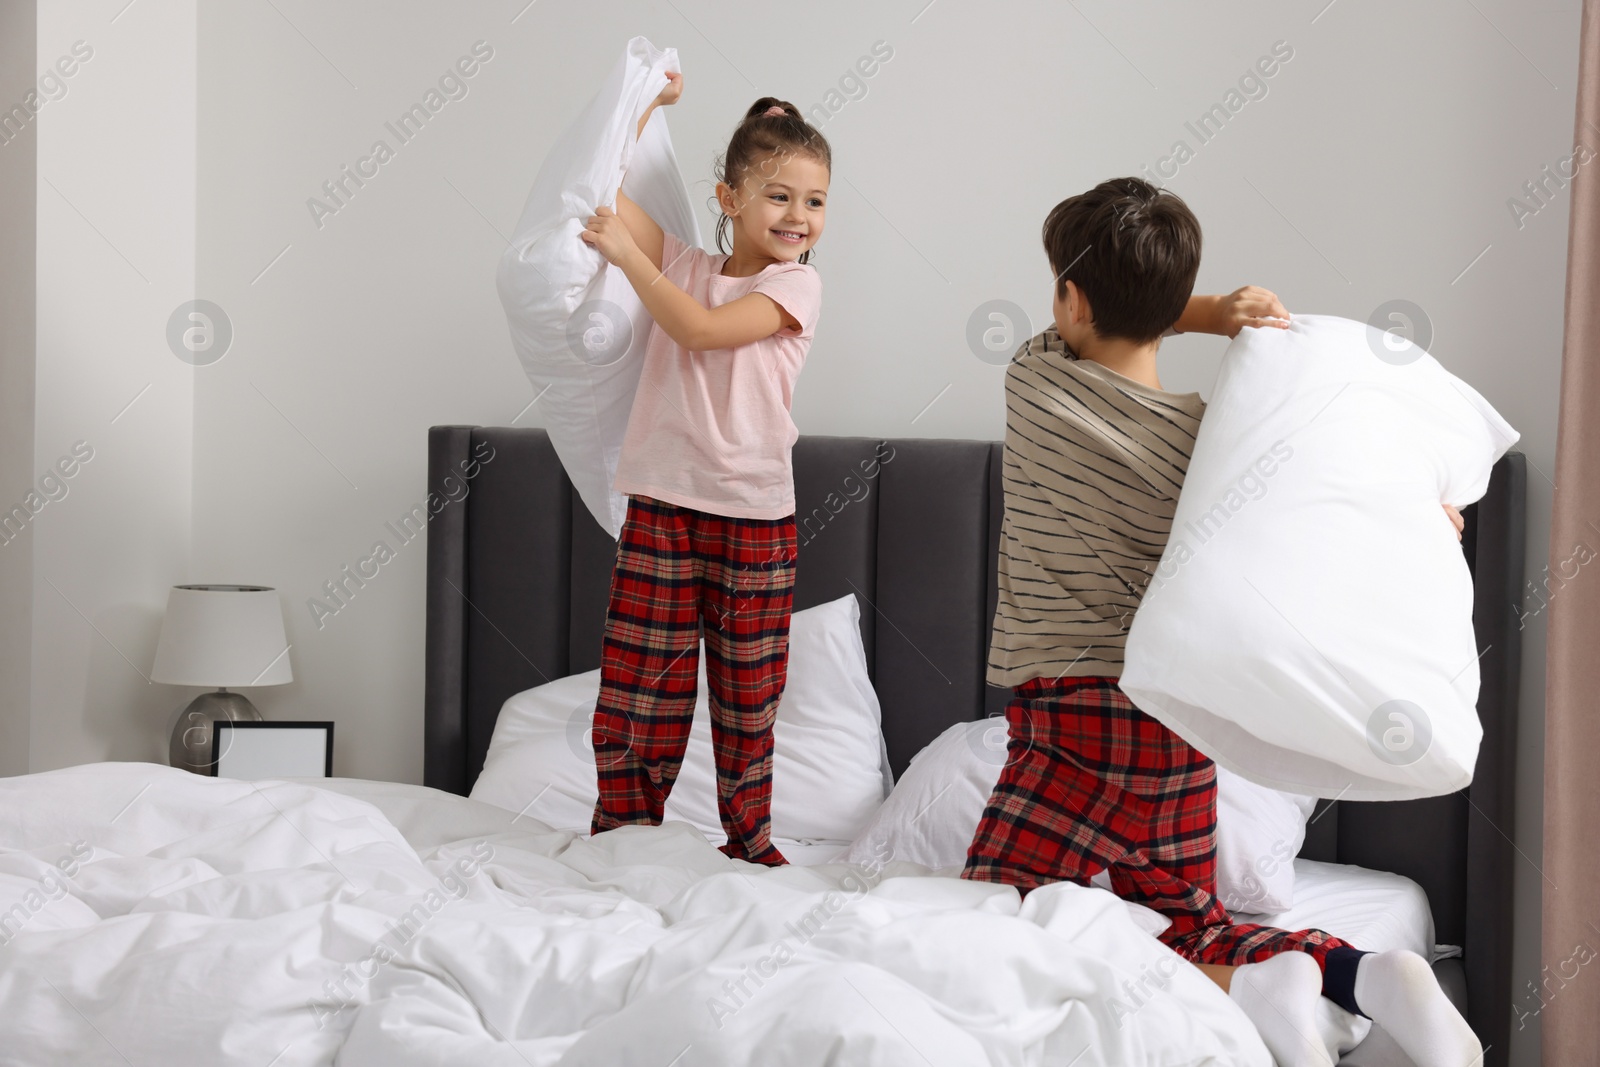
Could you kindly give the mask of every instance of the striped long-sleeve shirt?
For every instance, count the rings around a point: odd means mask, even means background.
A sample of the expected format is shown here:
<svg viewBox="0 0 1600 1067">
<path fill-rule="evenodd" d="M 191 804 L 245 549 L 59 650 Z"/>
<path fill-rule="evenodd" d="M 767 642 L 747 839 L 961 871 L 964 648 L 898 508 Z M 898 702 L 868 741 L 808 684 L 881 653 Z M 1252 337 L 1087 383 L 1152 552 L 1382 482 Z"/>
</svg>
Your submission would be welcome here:
<svg viewBox="0 0 1600 1067">
<path fill-rule="evenodd" d="M 999 556 L 998 601 L 986 675 L 991 685 L 1014 686 L 1033 678 L 1093 675 L 1120 677 L 1127 631 L 1141 596 L 1162 555 L 1205 404 L 1198 393 L 1171 393 L 1136 382 L 1098 363 L 1075 357 L 1052 327 L 1023 345 L 1006 374 L 1007 420 L 1003 465 L 1005 507 Z"/>
</svg>

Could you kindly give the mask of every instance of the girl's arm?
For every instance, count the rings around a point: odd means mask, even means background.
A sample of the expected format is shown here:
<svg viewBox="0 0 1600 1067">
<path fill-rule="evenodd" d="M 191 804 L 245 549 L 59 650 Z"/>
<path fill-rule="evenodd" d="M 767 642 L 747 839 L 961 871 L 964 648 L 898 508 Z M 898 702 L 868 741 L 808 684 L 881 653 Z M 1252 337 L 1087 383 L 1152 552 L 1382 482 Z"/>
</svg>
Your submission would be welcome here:
<svg viewBox="0 0 1600 1067">
<path fill-rule="evenodd" d="M 671 72 L 664 72 L 669 82 L 642 114 L 637 126 L 636 137 L 642 136 L 643 131 L 648 120 L 656 107 L 670 105 L 676 103 L 681 97 L 684 87 L 681 73 Z"/>
<path fill-rule="evenodd" d="M 657 271 L 662 269 L 664 238 L 662 229 L 649 215 L 646 211 L 618 190 L 616 213 L 627 228 L 636 245 Z"/>
<path fill-rule="evenodd" d="M 1234 337 L 1246 326 L 1288 328 L 1290 315 L 1274 293 L 1256 286 L 1246 286 L 1230 294 L 1192 296 L 1174 327 L 1178 333 L 1199 332 Z"/>
<path fill-rule="evenodd" d="M 662 275 L 664 238 L 662 230 L 646 212 L 618 190 L 616 211 L 601 206 L 587 222 L 581 238 L 598 249 L 609 261 L 624 272 L 653 320 L 681 347 L 691 352 L 736 347 L 768 337 L 784 328 L 799 329 L 801 325 L 776 302 L 764 294 L 754 293 L 709 310 Z M 682 74 L 668 73 L 668 83 L 639 119 L 636 135 L 640 137 L 655 107 L 675 103 L 683 92 Z"/>
<path fill-rule="evenodd" d="M 662 230 L 644 210 L 619 190 L 616 199 L 616 213 L 627 227 L 635 242 L 658 271 L 662 268 L 663 244 Z M 668 84 L 642 113 L 637 125 L 636 140 L 641 137 L 651 115 L 658 106 L 674 104 L 681 96 L 683 88 L 682 74 L 667 72 Z"/>
<path fill-rule="evenodd" d="M 801 325 L 774 300 L 762 293 L 752 293 L 709 310 L 665 277 L 660 268 L 634 241 L 630 227 L 615 213 L 603 206 L 588 221 L 581 239 L 597 248 L 608 261 L 623 271 L 654 321 L 681 347 L 690 352 L 741 346 L 768 337 L 784 328 L 799 329 Z"/>
</svg>

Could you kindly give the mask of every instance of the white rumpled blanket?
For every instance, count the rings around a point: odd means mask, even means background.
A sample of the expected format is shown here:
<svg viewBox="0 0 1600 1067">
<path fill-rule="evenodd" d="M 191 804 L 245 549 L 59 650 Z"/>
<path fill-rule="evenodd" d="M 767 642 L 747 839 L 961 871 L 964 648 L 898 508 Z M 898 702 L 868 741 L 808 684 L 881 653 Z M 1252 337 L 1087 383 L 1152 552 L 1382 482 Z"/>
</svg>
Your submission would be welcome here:
<svg viewBox="0 0 1600 1067">
<path fill-rule="evenodd" d="M 95 764 L 0 780 L 0 1056 L 4 1064 L 424 1065 L 770 1065 L 875 1064 L 1270 1065 L 1271 1060 L 1246 1018 L 1214 984 L 1136 926 L 1126 905 L 1101 890 L 1060 883 L 1020 900 L 1013 889 L 924 876 L 924 868 L 894 862 L 769 870 L 726 859 L 686 824 L 619 830 L 589 841 L 499 809 L 421 787 L 344 780 L 247 783 L 204 778 L 153 764 Z"/>
</svg>

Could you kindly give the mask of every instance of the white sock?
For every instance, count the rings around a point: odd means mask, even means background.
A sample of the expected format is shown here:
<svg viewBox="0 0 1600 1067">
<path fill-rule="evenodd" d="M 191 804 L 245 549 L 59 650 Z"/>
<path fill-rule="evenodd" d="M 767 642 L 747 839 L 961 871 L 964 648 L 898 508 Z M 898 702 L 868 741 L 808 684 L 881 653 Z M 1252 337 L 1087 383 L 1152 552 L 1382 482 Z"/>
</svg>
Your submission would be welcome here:
<svg viewBox="0 0 1600 1067">
<path fill-rule="evenodd" d="M 1419 1067 L 1481 1067 L 1483 1052 L 1480 1041 L 1440 987 L 1427 961 L 1415 953 L 1403 949 L 1365 955 L 1358 962 L 1353 991 L 1358 1007 L 1389 1034 Z"/>
<path fill-rule="evenodd" d="M 1231 974 L 1229 994 L 1255 1026 L 1279 1067 L 1333 1067 L 1333 1061 L 1320 1036 L 1315 1013 L 1321 995 L 1322 977 L 1320 967 L 1312 957 L 1300 951 L 1285 951 L 1262 962 L 1238 966 Z"/>
</svg>

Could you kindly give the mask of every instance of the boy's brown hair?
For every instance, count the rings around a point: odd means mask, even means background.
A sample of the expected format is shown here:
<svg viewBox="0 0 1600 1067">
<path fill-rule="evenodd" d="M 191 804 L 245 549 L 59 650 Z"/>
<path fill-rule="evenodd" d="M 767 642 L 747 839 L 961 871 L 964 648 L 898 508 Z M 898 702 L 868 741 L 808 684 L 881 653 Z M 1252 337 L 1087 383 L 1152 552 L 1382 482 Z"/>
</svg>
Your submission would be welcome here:
<svg viewBox="0 0 1600 1067">
<path fill-rule="evenodd" d="M 1088 191 L 1063 201 L 1050 210 L 1043 227 L 1043 241 L 1056 281 L 1056 297 L 1064 297 L 1068 280 L 1074 282 L 1087 298 L 1093 315 L 1092 328 L 1100 338 L 1123 338 L 1140 344 L 1158 338 L 1179 319 L 1193 290 L 1201 255 L 1201 229 L 1197 219 L 1179 196 L 1133 176 L 1105 181 Z"/>
</svg>

